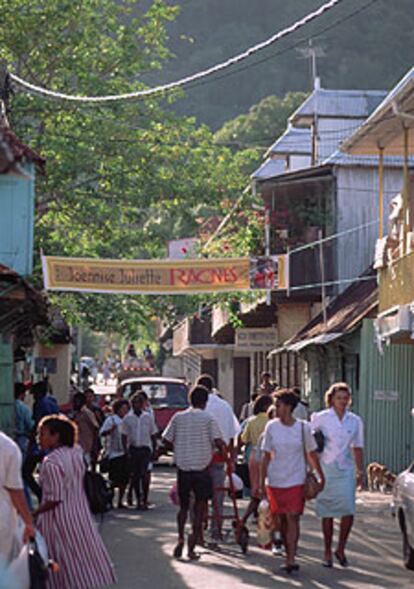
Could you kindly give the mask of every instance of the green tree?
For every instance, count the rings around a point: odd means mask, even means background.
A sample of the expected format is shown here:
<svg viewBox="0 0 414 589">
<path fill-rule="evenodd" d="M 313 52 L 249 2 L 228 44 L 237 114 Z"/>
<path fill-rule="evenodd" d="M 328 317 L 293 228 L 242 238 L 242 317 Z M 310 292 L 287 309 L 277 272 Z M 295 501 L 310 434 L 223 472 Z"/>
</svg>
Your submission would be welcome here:
<svg viewBox="0 0 414 589">
<path fill-rule="evenodd" d="M 28 95 L 18 90 L 11 103 L 11 124 L 21 138 L 47 158 L 47 176 L 38 179 L 36 189 L 36 251 L 43 249 L 46 254 L 99 257 L 154 258 L 165 256 L 167 240 L 195 234 L 198 217 L 226 210 L 227 203 L 237 198 L 246 180 L 240 172 L 240 158 L 235 158 L 229 149 L 215 145 L 210 131 L 206 126 L 197 127 L 192 119 L 176 117 L 168 107 L 173 97 L 148 98 L 139 102 L 120 102 L 99 106 L 58 102 Z M 29 81 L 65 92 L 86 95 L 116 94 L 143 88 L 142 73 L 159 68 L 169 53 L 166 47 L 166 23 L 175 17 L 176 9 L 163 0 L 146 3 L 147 9 L 139 12 L 135 1 L 87 0 L 79 4 L 65 0 L 45 0 L 35 3 L 28 0 L 0 0 L 3 25 L 0 30 L 0 56 L 8 61 L 10 69 Z M 178 298 L 59 294 L 52 297 L 71 321 L 82 321 L 101 331 L 119 331 L 136 339 L 139 327 L 147 322 L 149 317 L 166 315 L 173 316 L 196 305 L 198 300 Z M 36 277 L 40 281 L 40 268 L 38 263 Z"/>
<path fill-rule="evenodd" d="M 302 104 L 306 97 L 306 94 L 302 92 L 290 92 L 282 98 L 274 95 L 268 96 L 249 109 L 248 113 L 240 115 L 224 124 L 222 128 L 215 133 L 215 139 L 218 144 L 224 144 L 233 145 L 240 148 L 248 146 L 255 146 L 262 150 L 267 149 L 269 145 L 285 131 L 289 116 Z"/>
</svg>

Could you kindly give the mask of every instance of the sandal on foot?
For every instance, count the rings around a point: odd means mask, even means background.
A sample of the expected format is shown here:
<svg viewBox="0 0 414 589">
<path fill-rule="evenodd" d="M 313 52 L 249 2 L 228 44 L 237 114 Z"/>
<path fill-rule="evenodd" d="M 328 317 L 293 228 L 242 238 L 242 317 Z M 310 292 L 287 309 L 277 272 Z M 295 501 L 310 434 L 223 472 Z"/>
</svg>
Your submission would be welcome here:
<svg viewBox="0 0 414 589">
<path fill-rule="evenodd" d="M 333 563 L 332 559 L 326 559 L 322 561 L 322 566 L 326 568 L 331 568 L 333 567 Z"/>
<path fill-rule="evenodd" d="M 289 564 L 291 565 L 284 564 L 286 565 L 281 565 L 280 570 L 288 574 L 290 574 L 295 571 L 298 571 L 300 567 L 299 566 L 298 564 Z"/>
<path fill-rule="evenodd" d="M 189 552 L 188 553 L 188 559 L 191 561 L 196 561 L 200 559 L 200 554 L 193 551 Z"/>
<path fill-rule="evenodd" d="M 173 554 L 174 558 L 181 558 L 184 546 L 184 542 L 179 542 L 175 547 Z"/>
<path fill-rule="evenodd" d="M 338 561 L 338 562 L 342 567 L 347 568 L 349 565 L 349 563 L 346 557 L 346 556 L 341 557 L 338 553 L 339 552 L 335 552 L 335 556 Z"/>
</svg>

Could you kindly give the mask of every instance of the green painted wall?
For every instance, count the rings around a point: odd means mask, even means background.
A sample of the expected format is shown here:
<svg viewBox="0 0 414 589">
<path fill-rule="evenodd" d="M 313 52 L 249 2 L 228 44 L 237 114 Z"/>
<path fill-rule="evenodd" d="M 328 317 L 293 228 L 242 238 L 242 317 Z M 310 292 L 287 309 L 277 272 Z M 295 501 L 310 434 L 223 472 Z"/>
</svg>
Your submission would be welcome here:
<svg viewBox="0 0 414 589">
<path fill-rule="evenodd" d="M 10 435 L 13 435 L 14 411 L 13 369 L 13 358 L 12 343 L 3 340 L 0 335 L 0 429 Z"/>
<path fill-rule="evenodd" d="M 379 353 L 375 341 L 374 329 L 372 320 L 366 319 L 363 323 L 361 334 L 360 378 L 360 393 L 358 401 L 358 412 L 364 420 L 366 436 L 366 463 L 377 461 L 388 466 L 393 472 L 398 472 L 407 467 L 414 458 L 414 420 L 411 414 L 411 410 L 414 406 L 414 345 L 396 345 L 384 346 L 383 355 Z"/>
</svg>

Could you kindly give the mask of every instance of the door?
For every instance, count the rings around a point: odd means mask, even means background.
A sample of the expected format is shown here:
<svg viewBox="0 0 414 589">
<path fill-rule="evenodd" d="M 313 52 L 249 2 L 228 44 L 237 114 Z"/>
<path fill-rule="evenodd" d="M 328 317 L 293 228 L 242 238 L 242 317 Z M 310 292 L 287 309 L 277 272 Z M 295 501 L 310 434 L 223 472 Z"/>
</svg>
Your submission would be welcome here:
<svg viewBox="0 0 414 589">
<path fill-rule="evenodd" d="M 0 334 L 0 429 L 9 435 L 13 435 L 14 425 L 13 427 L 14 417 L 14 401 L 13 378 L 13 362 L 12 343 L 4 341 Z"/>
<path fill-rule="evenodd" d="M 201 373 L 206 374 L 208 374 L 213 377 L 214 383 L 216 387 L 218 383 L 218 363 L 217 359 L 205 359 L 203 358 L 201 362 Z"/>
<path fill-rule="evenodd" d="M 243 404 L 249 401 L 251 392 L 250 389 L 250 357 L 233 357 L 233 379 L 234 401 L 234 409 L 236 416 L 240 415 L 240 411 Z"/>
</svg>

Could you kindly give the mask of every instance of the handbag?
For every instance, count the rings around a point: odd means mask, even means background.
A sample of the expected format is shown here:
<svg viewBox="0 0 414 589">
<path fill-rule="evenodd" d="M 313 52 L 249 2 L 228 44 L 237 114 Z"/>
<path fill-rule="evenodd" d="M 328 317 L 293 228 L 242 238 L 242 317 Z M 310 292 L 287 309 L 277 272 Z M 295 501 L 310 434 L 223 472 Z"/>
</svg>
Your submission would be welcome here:
<svg viewBox="0 0 414 589">
<path fill-rule="evenodd" d="M 28 560 L 30 580 L 30 589 L 46 589 L 47 585 L 48 571 L 48 562 L 45 562 L 39 550 L 37 543 L 35 539 L 31 539 L 28 548 Z"/>
<path fill-rule="evenodd" d="M 99 469 L 100 473 L 105 474 L 109 472 L 110 460 L 109 456 L 106 454 L 104 454 L 100 460 L 99 463 Z"/>
<path fill-rule="evenodd" d="M 322 453 L 324 449 L 325 445 L 325 436 L 322 430 L 316 429 L 313 433 L 317 446 L 317 450 L 315 450 L 319 453 Z"/>
<path fill-rule="evenodd" d="M 305 424 L 302 421 L 302 442 L 306 471 L 304 486 L 304 497 L 306 501 L 314 499 L 319 493 L 321 489 L 320 488 L 317 478 L 309 468 L 307 458 L 304 429 Z"/>
</svg>

